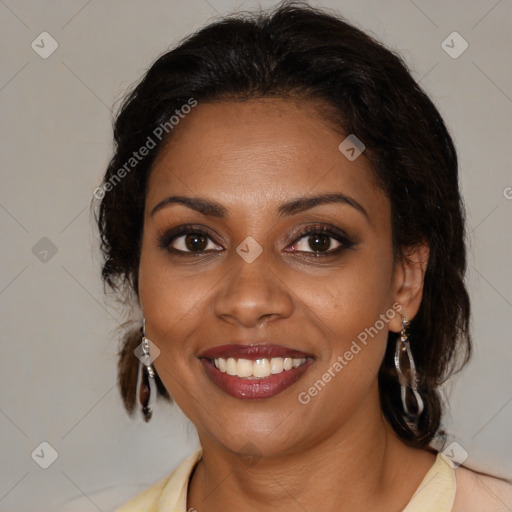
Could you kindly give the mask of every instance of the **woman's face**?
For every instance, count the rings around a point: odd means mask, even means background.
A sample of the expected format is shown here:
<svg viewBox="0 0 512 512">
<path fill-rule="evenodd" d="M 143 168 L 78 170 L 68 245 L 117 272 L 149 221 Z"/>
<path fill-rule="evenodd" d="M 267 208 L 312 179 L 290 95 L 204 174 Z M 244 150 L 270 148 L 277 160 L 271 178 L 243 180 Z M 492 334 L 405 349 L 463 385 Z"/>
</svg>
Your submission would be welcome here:
<svg viewBox="0 0 512 512">
<path fill-rule="evenodd" d="M 245 445 L 267 455 L 294 452 L 330 436 L 351 431 L 380 414 L 377 381 L 389 329 L 399 330 L 400 316 L 396 310 L 404 275 L 395 269 L 392 247 L 390 203 L 376 183 L 364 154 L 353 160 L 352 152 L 342 153 L 338 147 L 344 139 L 316 114 L 313 105 L 278 99 L 244 101 L 200 104 L 174 128 L 171 141 L 161 150 L 148 182 L 139 278 L 140 301 L 146 320 L 146 333 L 161 352 L 153 363 L 167 390 L 196 427 L 203 442 L 211 441 L 239 453 Z M 327 195 L 330 200 L 295 203 L 300 200 Z M 174 196 L 194 200 L 194 204 L 170 199 Z"/>
</svg>

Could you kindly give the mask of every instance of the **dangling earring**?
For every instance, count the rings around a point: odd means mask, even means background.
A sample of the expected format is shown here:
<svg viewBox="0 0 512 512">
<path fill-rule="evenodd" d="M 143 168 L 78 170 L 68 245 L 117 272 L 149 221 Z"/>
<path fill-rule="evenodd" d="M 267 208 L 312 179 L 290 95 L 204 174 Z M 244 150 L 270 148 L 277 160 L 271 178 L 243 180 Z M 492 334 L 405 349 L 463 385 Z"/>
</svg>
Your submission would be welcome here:
<svg viewBox="0 0 512 512">
<path fill-rule="evenodd" d="M 408 419 L 414 421 L 418 419 L 424 408 L 423 401 L 418 391 L 418 380 L 414 360 L 410 348 L 407 329 L 410 325 L 410 321 L 404 316 L 402 316 L 402 327 L 399 338 L 397 339 L 394 360 L 401 389 L 401 398 L 404 411 Z M 407 389 L 411 390 L 416 401 L 416 410 L 411 412 L 407 404 Z"/>
<path fill-rule="evenodd" d="M 151 394 L 151 390 L 150 379 L 154 380 L 155 376 L 155 372 L 151 362 L 149 340 L 145 334 L 145 319 L 143 319 L 143 333 L 141 346 L 142 352 L 140 356 L 141 365 L 141 374 L 139 388 L 139 399 L 145 422 L 148 422 L 152 416 L 152 411 L 149 405 Z"/>
</svg>

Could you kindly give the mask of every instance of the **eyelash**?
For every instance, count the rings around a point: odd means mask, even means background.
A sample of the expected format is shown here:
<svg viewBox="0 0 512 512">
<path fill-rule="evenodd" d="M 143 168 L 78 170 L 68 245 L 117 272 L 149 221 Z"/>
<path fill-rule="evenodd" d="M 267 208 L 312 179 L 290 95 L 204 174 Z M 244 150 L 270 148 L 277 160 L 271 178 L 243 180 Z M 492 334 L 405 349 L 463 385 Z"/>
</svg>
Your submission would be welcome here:
<svg viewBox="0 0 512 512">
<path fill-rule="evenodd" d="M 310 258 L 327 257 L 336 255 L 355 246 L 355 242 L 344 232 L 336 228 L 330 228 L 324 225 L 317 225 L 311 225 L 299 232 L 295 237 L 291 245 L 294 245 L 302 239 L 314 235 L 322 234 L 327 235 L 337 241 L 341 245 L 333 250 L 331 249 L 325 252 L 305 251 L 293 251 L 291 252 L 303 254 Z M 184 251 L 171 247 L 171 243 L 181 236 L 192 234 L 201 235 L 219 245 L 220 245 L 214 238 L 212 234 L 205 230 L 191 225 L 183 225 L 161 233 L 159 237 L 158 247 L 168 251 L 174 255 L 185 257 L 204 255 L 205 252 L 222 252 L 220 251 Z"/>
</svg>

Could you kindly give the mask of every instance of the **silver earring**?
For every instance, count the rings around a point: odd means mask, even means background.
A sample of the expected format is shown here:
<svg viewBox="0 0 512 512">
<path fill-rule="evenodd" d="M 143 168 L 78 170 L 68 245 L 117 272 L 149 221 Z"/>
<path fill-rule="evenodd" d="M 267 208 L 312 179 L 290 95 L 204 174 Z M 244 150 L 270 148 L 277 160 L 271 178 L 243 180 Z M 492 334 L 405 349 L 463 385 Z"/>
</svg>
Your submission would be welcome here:
<svg viewBox="0 0 512 512">
<path fill-rule="evenodd" d="M 146 423 L 152 418 L 152 411 L 149 405 L 151 394 L 151 387 L 150 380 L 154 380 L 155 376 L 155 372 L 151 362 L 149 339 L 145 336 L 145 319 L 143 319 L 142 338 L 141 349 L 142 347 L 141 362 L 141 375 L 139 387 L 139 399 L 144 419 Z"/>
<path fill-rule="evenodd" d="M 409 420 L 416 420 L 421 414 L 424 408 L 424 403 L 418 391 L 418 379 L 415 365 L 410 346 L 407 332 L 410 322 L 405 316 L 402 316 L 402 327 L 399 338 L 397 339 L 394 360 L 401 389 L 401 398 L 404 411 Z M 407 404 L 407 389 L 411 390 L 416 402 L 415 411 L 411 412 Z"/>
</svg>

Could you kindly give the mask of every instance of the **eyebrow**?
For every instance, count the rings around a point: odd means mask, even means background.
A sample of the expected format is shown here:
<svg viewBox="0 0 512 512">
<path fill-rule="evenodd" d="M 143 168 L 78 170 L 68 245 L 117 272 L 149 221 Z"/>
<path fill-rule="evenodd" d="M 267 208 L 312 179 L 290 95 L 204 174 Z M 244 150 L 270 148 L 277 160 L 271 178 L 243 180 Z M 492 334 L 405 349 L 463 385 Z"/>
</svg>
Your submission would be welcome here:
<svg viewBox="0 0 512 512">
<path fill-rule="evenodd" d="M 348 205 L 359 211 L 369 220 L 368 213 L 361 204 L 351 197 L 341 193 L 329 193 L 313 196 L 307 196 L 294 199 L 279 206 L 277 210 L 278 216 L 283 217 L 299 213 L 320 205 L 332 203 L 339 203 Z M 176 196 L 170 196 L 159 202 L 150 212 L 151 217 L 158 211 L 172 204 L 181 204 L 202 214 L 208 216 L 224 219 L 229 217 L 227 208 L 216 202 L 205 198 L 198 197 Z"/>
</svg>

